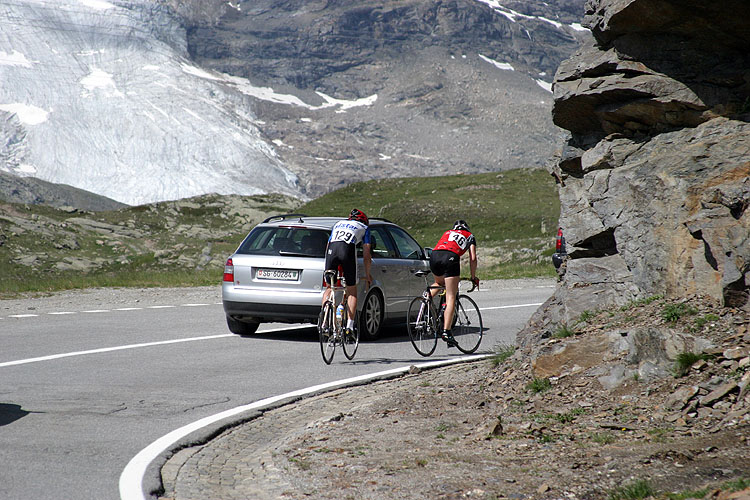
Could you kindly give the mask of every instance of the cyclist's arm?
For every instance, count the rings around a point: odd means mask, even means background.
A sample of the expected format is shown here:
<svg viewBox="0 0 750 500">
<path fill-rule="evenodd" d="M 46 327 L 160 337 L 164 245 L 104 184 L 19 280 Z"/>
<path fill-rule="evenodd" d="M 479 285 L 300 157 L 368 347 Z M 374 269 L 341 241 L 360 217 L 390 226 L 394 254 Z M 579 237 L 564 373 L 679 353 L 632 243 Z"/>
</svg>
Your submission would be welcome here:
<svg viewBox="0 0 750 500">
<path fill-rule="evenodd" d="M 472 282 L 476 280 L 477 258 L 476 245 L 472 244 L 469 248 L 470 269 Z"/>
</svg>

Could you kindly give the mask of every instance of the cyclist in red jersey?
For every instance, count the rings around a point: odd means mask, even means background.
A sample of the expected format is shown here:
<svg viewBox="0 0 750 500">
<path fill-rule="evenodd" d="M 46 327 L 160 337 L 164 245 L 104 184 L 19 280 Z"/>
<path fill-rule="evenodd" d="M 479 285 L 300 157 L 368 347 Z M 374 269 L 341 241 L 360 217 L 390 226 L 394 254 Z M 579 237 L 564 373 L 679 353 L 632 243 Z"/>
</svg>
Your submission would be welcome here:
<svg viewBox="0 0 750 500">
<path fill-rule="evenodd" d="M 446 290 L 446 308 L 444 314 L 444 321 L 442 337 L 451 348 L 457 345 L 450 330 L 453 320 L 455 304 L 460 278 L 460 258 L 464 253 L 469 252 L 471 279 L 474 284 L 478 285 L 480 281 L 476 277 L 477 258 L 476 249 L 476 241 L 465 220 L 457 220 L 452 229 L 445 232 L 433 249 L 430 259 L 430 268 L 435 276 L 435 285 L 444 286 Z M 432 296 L 438 291 L 433 288 Z"/>
</svg>

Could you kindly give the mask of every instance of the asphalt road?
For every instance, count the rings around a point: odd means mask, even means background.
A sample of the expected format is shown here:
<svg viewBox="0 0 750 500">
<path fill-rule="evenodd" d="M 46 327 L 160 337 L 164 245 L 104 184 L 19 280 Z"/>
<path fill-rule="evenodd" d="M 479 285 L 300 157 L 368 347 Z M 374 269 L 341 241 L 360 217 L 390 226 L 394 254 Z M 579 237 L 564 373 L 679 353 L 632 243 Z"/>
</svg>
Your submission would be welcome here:
<svg viewBox="0 0 750 500">
<path fill-rule="evenodd" d="M 133 304 L 123 301 L 114 307 L 80 304 L 78 308 L 28 307 L 23 312 L 0 307 L 0 491 L 0 498 L 7 500 L 119 499 L 118 479 L 129 461 L 147 446 L 173 430 L 218 413 L 268 397 L 332 381 L 419 363 L 461 356 L 441 343 L 432 358 L 423 358 L 414 351 L 403 328 L 390 328 L 380 341 L 362 344 L 354 361 L 347 361 L 339 351 L 331 366 L 323 364 L 314 327 L 303 325 L 264 325 L 258 335 L 244 338 L 228 333 L 218 295 L 200 304 L 175 294 L 150 305 L 148 297 Z M 498 344 L 512 344 L 516 333 L 537 307 L 553 293 L 552 283 L 516 287 L 492 285 L 472 295 L 481 308 L 487 330 L 480 351 L 489 352 Z"/>
</svg>

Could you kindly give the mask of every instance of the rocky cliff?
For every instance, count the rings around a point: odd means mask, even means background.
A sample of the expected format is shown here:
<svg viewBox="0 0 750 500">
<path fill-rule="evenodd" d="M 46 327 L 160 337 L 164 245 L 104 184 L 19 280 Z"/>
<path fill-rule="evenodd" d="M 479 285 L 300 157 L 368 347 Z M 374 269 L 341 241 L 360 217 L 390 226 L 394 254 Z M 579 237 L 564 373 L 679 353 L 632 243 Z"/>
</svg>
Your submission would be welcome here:
<svg viewBox="0 0 750 500">
<path fill-rule="evenodd" d="M 672 296 L 703 295 L 726 306 L 750 309 L 750 157 L 750 54 L 750 30 L 744 21 L 750 14 L 750 3 L 734 0 L 717 4 L 679 0 L 600 0 L 587 2 L 584 24 L 591 29 L 590 37 L 573 57 L 561 64 L 555 76 L 553 121 L 571 133 L 559 160 L 551 169 L 559 182 L 562 209 L 560 223 L 565 232 L 569 257 L 559 290 L 531 322 L 537 326 L 575 322 L 581 313 L 656 295 Z"/>
</svg>

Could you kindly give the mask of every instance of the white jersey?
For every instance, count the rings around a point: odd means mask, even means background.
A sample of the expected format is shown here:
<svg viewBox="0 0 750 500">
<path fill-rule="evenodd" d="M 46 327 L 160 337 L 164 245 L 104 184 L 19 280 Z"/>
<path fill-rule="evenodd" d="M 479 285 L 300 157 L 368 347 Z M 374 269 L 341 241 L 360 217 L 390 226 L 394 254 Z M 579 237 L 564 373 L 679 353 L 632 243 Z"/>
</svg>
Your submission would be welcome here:
<svg viewBox="0 0 750 500">
<path fill-rule="evenodd" d="M 370 232 L 368 226 L 356 220 L 344 220 L 338 222 L 333 226 L 329 240 L 329 242 L 343 242 L 357 246 L 356 245 L 361 242 L 368 244 L 370 243 Z"/>
</svg>

